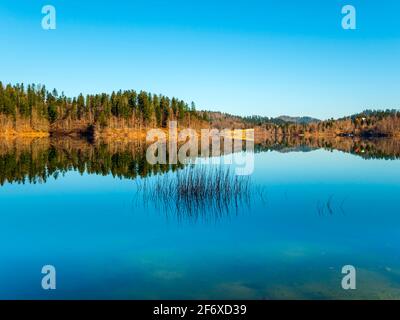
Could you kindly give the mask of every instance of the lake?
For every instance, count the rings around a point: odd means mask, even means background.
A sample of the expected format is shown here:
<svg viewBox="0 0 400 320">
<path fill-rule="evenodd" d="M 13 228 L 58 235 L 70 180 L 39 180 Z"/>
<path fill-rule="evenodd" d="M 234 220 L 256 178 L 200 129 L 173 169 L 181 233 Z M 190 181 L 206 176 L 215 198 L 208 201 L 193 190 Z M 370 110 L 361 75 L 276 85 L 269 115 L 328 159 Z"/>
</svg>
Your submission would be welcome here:
<svg viewBox="0 0 400 320">
<path fill-rule="evenodd" d="M 214 170 L 218 165 L 149 165 L 145 158 L 145 145 L 140 142 L 113 141 L 95 142 L 72 139 L 23 139 L 5 140 L 0 143 L 0 257 L 0 299 L 321 299 L 400 299 L 400 146 L 399 141 L 384 139 L 362 141 L 343 138 L 332 141 L 267 141 L 255 147 L 254 172 L 248 179 L 249 188 L 241 200 L 229 195 L 220 204 L 213 199 L 197 199 L 195 207 L 176 202 L 176 192 L 162 193 L 167 183 L 186 170 Z M 351 264 L 357 271 L 357 290 L 342 290 L 342 268 Z M 42 290 L 43 265 L 54 265 L 57 273 L 57 290 Z"/>
</svg>

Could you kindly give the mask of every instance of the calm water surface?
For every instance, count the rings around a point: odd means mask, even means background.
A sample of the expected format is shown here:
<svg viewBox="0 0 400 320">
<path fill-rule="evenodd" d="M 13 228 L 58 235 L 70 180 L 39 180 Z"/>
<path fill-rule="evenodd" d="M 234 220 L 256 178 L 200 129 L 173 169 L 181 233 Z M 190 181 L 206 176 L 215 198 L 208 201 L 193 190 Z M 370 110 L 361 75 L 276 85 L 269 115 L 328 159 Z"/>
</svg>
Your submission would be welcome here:
<svg viewBox="0 0 400 320">
<path fill-rule="evenodd" d="M 301 299 L 400 298 L 400 160 L 370 159 L 342 151 L 313 148 L 290 149 L 285 152 L 268 149 L 255 153 L 255 171 L 251 178 L 252 192 L 249 204 L 240 203 L 237 209 L 220 214 L 210 211 L 197 216 L 177 214 L 146 202 L 138 190 L 140 183 L 156 179 L 143 161 L 143 154 L 133 156 L 122 147 L 104 146 L 98 148 L 69 146 L 62 148 L 36 142 L 20 146 L 16 144 L 3 146 L 0 158 L 2 184 L 0 188 L 0 298 L 48 298 L 192 299 L 214 298 L 223 299 Z M 41 267 L 47 264 L 55 265 L 57 272 L 57 289 L 52 291 L 41 290 Z M 344 291 L 341 287 L 341 267 L 349 263 L 357 268 L 357 290 Z M 158 174 L 175 175 L 176 171 Z M 263 197 L 256 191 L 262 188 Z"/>
</svg>

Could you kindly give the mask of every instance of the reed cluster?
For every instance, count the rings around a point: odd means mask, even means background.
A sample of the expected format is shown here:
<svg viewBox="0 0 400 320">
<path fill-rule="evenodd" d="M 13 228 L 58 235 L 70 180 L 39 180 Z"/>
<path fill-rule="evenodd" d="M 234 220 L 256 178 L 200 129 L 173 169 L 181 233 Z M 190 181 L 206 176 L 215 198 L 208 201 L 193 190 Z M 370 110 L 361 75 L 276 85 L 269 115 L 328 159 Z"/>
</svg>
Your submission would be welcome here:
<svg viewBox="0 0 400 320">
<path fill-rule="evenodd" d="M 149 180 L 142 180 L 137 190 L 141 193 L 145 204 L 152 204 L 168 213 L 175 212 L 181 217 L 210 217 L 210 214 L 215 217 L 236 212 L 240 204 L 249 205 L 251 194 L 251 180 L 250 176 L 237 176 L 227 167 L 222 166 L 190 165 L 183 169 L 170 173 L 157 176 Z"/>
</svg>

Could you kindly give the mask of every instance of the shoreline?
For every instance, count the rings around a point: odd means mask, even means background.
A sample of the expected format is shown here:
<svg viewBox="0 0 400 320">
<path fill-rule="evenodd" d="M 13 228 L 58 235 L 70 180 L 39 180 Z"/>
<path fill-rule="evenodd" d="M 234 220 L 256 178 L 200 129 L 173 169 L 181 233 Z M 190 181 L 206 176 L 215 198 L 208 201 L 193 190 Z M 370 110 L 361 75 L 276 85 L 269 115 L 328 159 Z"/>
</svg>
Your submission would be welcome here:
<svg viewBox="0 0 400 320">
<path fill-rule="evenodd" d="M 37 131 L 21 131 L 23 132 L 12 131 L 0 132 L 0 139 L 37 138 L 48 138 L 59 139 L 67 138 L 93 140 L 103 139 L 110 140 L 108 139 L 125 140 L 146 140 L 148 131 L 156 128 L 148 128 L 139 130 L 126 128 L 128 129 L 107 129 L 100 131 L 87 132 L 67 131 L 62 132 L 60 131 L 53 132 Z M 400 139 L 400 134 L 387 135 L 381 134 L 370 135 L 354 134 L 310 134 L 301 135 L 295 134 L 272 134 L 269 132 L 255 128 L 254 131 L 254 142 L 257 143 L 269 139 L 334 139 L 357 140 L 384 139 L 389 139 L 396 140 Z M 161 128 L 160 130 L 165 133 L 167 140 L 169 137 L 169 133 L 167 128 Z M 194 129 L 200 138 L 201 134 L 200 129 Z M 240 139 L 244 140 L 248 140 L 244 134 Z M 253 129 L 241 129 L 245 132 Z M 236 129 L 230 129 L 231 132 Z M 238 139 L 238 135 L 234 138 Z"/>
</svg>

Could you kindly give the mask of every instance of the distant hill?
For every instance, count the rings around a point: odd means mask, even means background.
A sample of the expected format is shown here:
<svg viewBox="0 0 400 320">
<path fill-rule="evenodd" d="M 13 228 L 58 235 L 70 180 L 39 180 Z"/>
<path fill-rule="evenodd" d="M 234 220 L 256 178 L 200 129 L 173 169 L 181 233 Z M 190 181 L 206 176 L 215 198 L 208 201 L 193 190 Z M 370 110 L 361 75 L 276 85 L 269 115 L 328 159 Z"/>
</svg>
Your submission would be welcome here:
<svg viewBox="0 0 400 320">
<path fill-rule="evenodd" d="M 276 118 L 279 119 L 285 122 L 291 123 L 302 124 L 307 124 L 320 122 L 320 120 L 318 119 L 306 116 L 300 117 L 295 117 L 283 115 Z"/>
<path fill-rule="evenodd" d="M 287 124 L 307 124 L 320 122 L 321 120 L 310 117 L 299 117 L 283 116 L 272 118 L 274 117 L 268 117 L 256 115 L 248 116 L 239 116 L 226 113 L 211 111 L 201 111 L 201 113 L 206 114 L 206 118 L 214 125 L 218 127 L 231 126 L 249 126 L 269 124 L 277 125 L 279 126 Z"/>
</svg>

